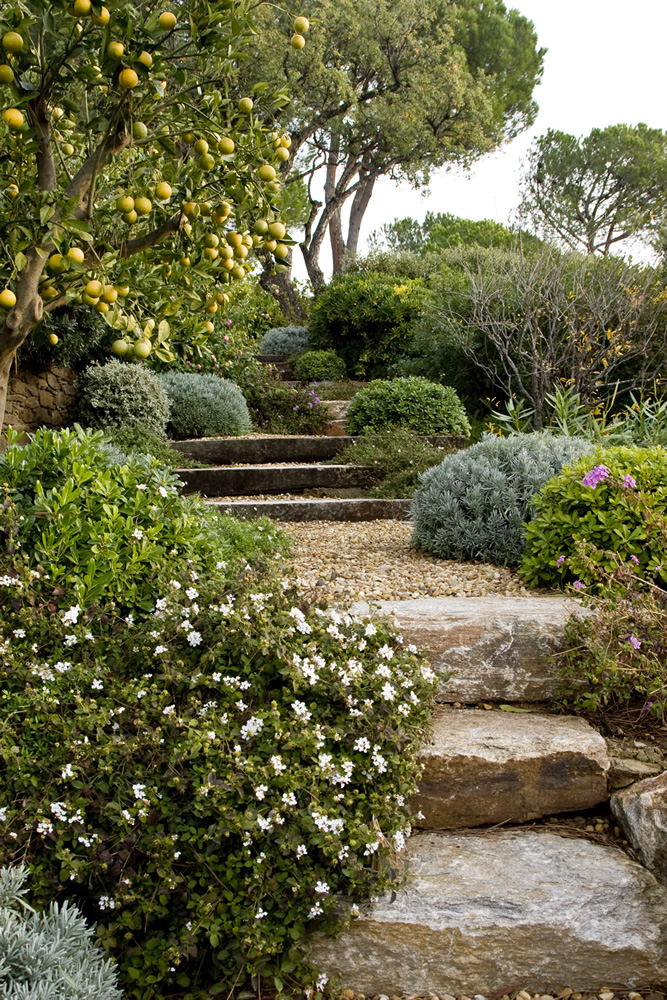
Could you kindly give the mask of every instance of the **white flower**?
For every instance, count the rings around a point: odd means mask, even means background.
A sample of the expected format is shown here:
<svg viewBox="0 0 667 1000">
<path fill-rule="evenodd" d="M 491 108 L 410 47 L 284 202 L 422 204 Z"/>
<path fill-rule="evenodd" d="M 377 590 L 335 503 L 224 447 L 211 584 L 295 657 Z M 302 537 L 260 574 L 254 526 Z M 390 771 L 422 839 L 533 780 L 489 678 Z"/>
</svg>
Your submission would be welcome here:
<svg viewBox="0 0 667 1000">
<path fill-rule="evenodd" d="M 0 822 L 5 822 L 7 818 L 7 808 L 9 807 L 3 807 L 1 808 L 0 809 Z"/>
<path fill-rule="evenodd" d="M 298 858 L 305 856 L 308 852 L 306 846 L 303 844 L 299 844 L 296 849 L 296 854 Z"/>
<path fill-rule="evenodd" d="M 136 527 L 132 533 L 132 537 L 137 538 L 135 539 L 141 540 L 143 537 L 143 532 L 140 528 Z"/>
<path fill-rule="evenodd" d="M 156 601 L 156 610 L 163 610 L 167 607 L 167 602 L 166 598 L 158 598 Z"/>
<path fill-rule="evenodd" d="M 252 736 L 257 735 L 262 729 L 264 725 L 264 720 L 253 715 L 241 728 L 241 735 L 243 739 L 247 740 Z M 241 702 L 236 704 L 245 704 Z"/>
<path fill-rule="evenodd" d="M 406 646 L 406 651 L 410 653 L 415 654 L 417 653 L 417 646 L 411 643 Z"/>
<path fill-rule="evenodd" d="M 177 591 L 181 589 L 181 585 L 178 581 L 174 580 L 170 580 L 169 584 L 173 589 Z"/>
<path fill-rule="evenodd" d="M 389 667 L 385 664 L 380 664 L 375 671 L 375 675 L 386 678 L 392 678 L 392 673 Z"/>
<path fill-rule="evenodd" d="M 67 819 L 66 807 L 65 803 L 61 802 L 54 802 L 50 804 L 50 809 L 55 818 L 64 823 Z"/>
<path fill-rule="evenodd" d="M 155 649 L 153 655 L 157 655 L 156 656 L 160 654 L 168 651 L 168 647 L 167 647 L 163 645 L 158 645 Z"/>
<path fill-rule="evenodd" d="M 206 735 L 208 740 L 213 741 L 216 737 L 216 733 L 213 731 L 208 731 Z"/>
<path fill-rule="evenodd" d="M 377 851 L 379 847 L 379 842 L 375 841 L 367 845 L 365 852 L 364 850 L 364 855 L 367 856 L 371 855 Z"/>
<path fill-rule="evenodd" d="M 374 636 L 377 632 L 377 628 L 370 622 L 365 628 L 364 633 L 366 637 Z"/>
<path fill-rule="evenodd" d="M 281 757 L 275 755 L 270 758 L 269 762 L 274 769 L 277 775 L 286 770 L 286 765 L 282 763 Z"/>
<path fill-rule="evenodd" d="M 136 783 L 132 785 L 132 789 L 135 799 L 139 800 L 148 801 L 148 799 L 145 793 L 146 785 L 141 783 Z"/>
<path fill-rule="evenodd" d="M 262 919 L 267 915 L 267 911 L 264 910 L 260 908 L 255 915 L 255 919 L 258 920 Z"/>
<path fill-rule="evenodd" d="M 37 833 L 42 834 L 53 833 L 53 824 L 46 820 L 40 820 L 37 825 Z"/>
<path fill-rule="evenodd" d="M 435 673 L 430 666 L 422 665 L 420 669 L 423 678 L 431 683 L 435 683 L 438 678 Z"/>
<path fill-rule="evenodd" d="M 216 564 L 216 569 L 222 569 L 226 568 L 227 564 L 225 561 L 218 561 Z"/>
<path fill-rule="evenodd" d="M 132 817 L 130 812 L 126 809 L 122 809 L 121 814 L 126 821 L 131 821 Z"/>
<path fill-rule="evenodd" d="M 306 703 L 296 700 L 291 703 L 291 707 L 297 717 L 303 721 L 309 721 L 312 715 L 305 704 Z"/>
<path fill-rule="evenodd" d="M 103 690 L 103 681 L 99 678 L 95 678 L 90 685 L 93 690 Z"/>
<path fill-rule="evenodd" d="M 166 497 L 169 495 L 167 489 L 163 486 L 158 487 L 158 492 L 161 497 Z"/>
<path fill-rule="evenodd" d="M 18 629 L 13 630 L 13 633 L 16 638 L 23 638 L 27 635 L 26 634 L 25 630 L 21 628 L 16 628 Z"/>
<path fill-rule="evenodd" d="M 362 752 L 367 752 L 370 750 L 371 746 L 370 742 L 367 737 L 359 737 L 355 742 L 353 746 L 355 750 Z"/>
<path fill-rule="evenodd" d="M 378 655 L 383 658 L 387 660 L 391 660 L 394 655 L 394 649 L 385 644 L 378 651 Z"/>
<path fill-rule="evenodd" d="M 139 700 L 146 696 L 147 692 L 145 689 L 141 689 L 136 693 L 136 697 L 138 701 Z"/>
<path fill-rule="evenodd" d="M 287 806 L 297 806 L 297 800 L 295 794 L 292 792 L 283 793 L 282 798 L 283 803 Z"/>
<path fill-rule="evenodd" d="M 324 989 L 328 981 L 328 977 L 322 973 L 316 981 L 316 990 L 320 992 Z"/>
<path fill-rule="evenodd" d="M 194 587 L 190 587 L 185 591 L 186 595 L 190 600 L 194 600 L 195 598 L 199 596 L 198 591 Z"/>
<path fill-rule="evenodd" d="M 70 778 L 74 776 L 74 772 L 72 764 L 68 763 L 61 771 L 61 775 L 62 779 Z"/>
<path fill-rule="evenodd" d="M 265 832 L 269 832 L 273 827 L 273 821 L 269 818 L 265 818 L 259 815 L 257 817 L 257 823 L 261 830 Z"/>
<path fill-rule="evenodd" d="M 115 909 L 116 905 L 115 901 L 106 895 L 102 895 L 99 900 L 98 905 L 101 910 L 111 910 Z"/>
<path fill-rule="evenodd" d="M 202 641 L 202 637 L 200 632 L 192 630 L 194 631 L 189 632 L 187 639 L 189 644 L 194 647 L 200 645 Z"/>
<path fill-rule="evenodd" d="M 136 489 L 140 491 L 144 491 L 147 490 L 147 485 L 143 483 L 137 485 Z"/>
<path fill-rule="evenodd" d="M 318 901 L 310 910 L 307 916 L 307 919 L 312 919 L 319 915 L 323 914 L 323 909 Z"/>
<path fill-rule="evenodd" d="M 386 701 L 393 701 L 395 697 L 396 693 L 396 688 L 391 684 L 387 682 L 384 685 L 381 691 L 381 697 Z"/>
<path fill-rule="evenodd" d="M 64 646 L 69 647 L 76 645 L 78 641 L 76 635 L 72 634 L 66 634 L 64 641 Z"/>
<path fill-rule="evenodd" d="M 81 607 L 77 604 L 78 605 L 71 606 L 68 611 L 63 614 L 62 618 L 63 624 L 76 624 L 78 620 L 78 617 L 81 611 Z"/>
<path fill-rule="evenodd" d="M 330 892 L 330 886 L 326 882 L 322 881 L 317 881 L 315 888 L 316 893 L 325 895 Z"/>
<path fill-rule="evenodd" d="M 264 785 L 265 784 L 261 784 L 255 788 L 255 795 L 258 800 L 263 800 L 267 791 L 268 791 L 268 786 Z"/>
</svg>

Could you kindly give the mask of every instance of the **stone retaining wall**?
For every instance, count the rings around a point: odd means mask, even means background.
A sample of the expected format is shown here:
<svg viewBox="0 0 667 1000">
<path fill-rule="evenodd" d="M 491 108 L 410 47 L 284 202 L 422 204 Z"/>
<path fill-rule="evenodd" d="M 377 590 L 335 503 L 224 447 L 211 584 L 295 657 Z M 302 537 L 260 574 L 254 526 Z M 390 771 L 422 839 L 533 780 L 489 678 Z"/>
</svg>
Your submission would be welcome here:
<svg viewBox="0 0 667 1000">
<path fill-rule="evenodd" d="M 13 376 L 10 381 L 5 417 L 5 426 L 10 425 L 16 430 L 31 431 L 41 426 L 60 428 L 66 420 L 68 408 L 75 394 L 74 385 L 77 374 L 72 368 L 55 367 L 39 373 L 22 370 Z"/>
</svg>

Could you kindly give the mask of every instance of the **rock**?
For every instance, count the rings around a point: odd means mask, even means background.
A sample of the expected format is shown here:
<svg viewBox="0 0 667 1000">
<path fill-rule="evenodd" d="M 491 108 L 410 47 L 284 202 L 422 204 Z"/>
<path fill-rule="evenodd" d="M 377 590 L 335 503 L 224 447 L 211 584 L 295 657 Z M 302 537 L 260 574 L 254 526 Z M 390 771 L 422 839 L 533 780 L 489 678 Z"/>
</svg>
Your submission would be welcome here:
<svg viewBox="0 0 667 1000">
<path fill-rule="evenodd" d="M 511 821 L 517 823 L 545 815 L 590 808 L 607 798 L 607 774 L 609 763 L 605 741 L 586 721 L 575 717 L 504 713 L 473 710 L 456 711 L 440 708 L 434 717 L 432 741 L 423 750 L 424 771 L 413 804 L 426 818 L 418 824 L 424 829 L 452 829 Z"/>
<path fill-rule="evenodd" d="M 494 992 L 500 984 L 515 984 L 539 993 L 567 988 L 578 991 L 621 990 L 667 981 L 667 894 L 652 874 L 616 849 L 581 839 L 562 838 L 553 834 L 520 831 L 488 834 L 420 834 L 409 840 L 410 876 L 406 889 L 370 904 L 345 933 L 336 940 L 317 933 L 311 939 L 311 956 L 322 972 L 352 982 L 369 996 L 380 992 L 401 994 Z"/>
<path fill-rule="evenodd" d="M 659 776 L 640 781 L 614 794 L 611 799 L 612 812 L 622 828 L 627 839 L 638 852 L 644 863 L 663 883 L 667 884 L 667 770 Z"/>
<path fill-rule="evenodd" d="M 406 641 L 413 643 L 428 655 L 434 668 L 443 677 L 438 700 L 474 703 L 481 701 L 527 702 L 552 701 L 558 686 L 558 669 L 556 663 L 548 661 L 551 654 L 565 648 L 564 625 L 572 613 L 587 613 L 576 601 L 559 595 L 522 597 L 493 596 L 464 598 L 431 598 L 394 602 L 380 602 L 381 611 L 393 614 Z"/>
<path fill-rule="evenodd" d="M 638 781 L 659 775 L 664 769 L 662 765 L 630 758 L 612 758 L 609 776 L 609 787 L 612 791 L 626 787 Z"/>
</svg>

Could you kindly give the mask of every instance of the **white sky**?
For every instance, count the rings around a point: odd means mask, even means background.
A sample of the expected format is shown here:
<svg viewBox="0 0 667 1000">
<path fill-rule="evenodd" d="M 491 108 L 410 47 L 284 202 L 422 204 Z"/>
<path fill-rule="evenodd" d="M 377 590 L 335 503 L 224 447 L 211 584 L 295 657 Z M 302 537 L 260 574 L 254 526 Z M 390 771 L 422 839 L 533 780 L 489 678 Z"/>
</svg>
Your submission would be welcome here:
<svg viewBox="0 0 667 1000">
<path fill-rule="evenodd" d="M 505 224 L 519 201 L 518 190 L 523 161 L 534 137 L 554 128 L 576 135 L 588 134 L 592 128 L 624 123 L 634 125 L 641 121 L 653 127 L 667 129 L 667 96 L 664 43 L 667 32 L 667 0 L 507 0 L 507 7 L 515 7 L 535 24 L 539 45 L 548 49 L 542 82 L 534 94 L 540 110 L 534 126 L 502 150 L 479 161 L 469 176 L 459 171 L 439 171 L 433 178 L 427 196 L 387 180 L 378 183 L 364 220 L 360 250 L 369 234 L 386 222 L 409 216 L 422 219 L 427 211 L 448 212 L 470 219 L 490 218 Z M 296 251 L 294 277 L 306 278 L 301 255 Z M 331 265 L 327 243 L 322 255 L 322 266 L 328 274 Z"/>
</svg>

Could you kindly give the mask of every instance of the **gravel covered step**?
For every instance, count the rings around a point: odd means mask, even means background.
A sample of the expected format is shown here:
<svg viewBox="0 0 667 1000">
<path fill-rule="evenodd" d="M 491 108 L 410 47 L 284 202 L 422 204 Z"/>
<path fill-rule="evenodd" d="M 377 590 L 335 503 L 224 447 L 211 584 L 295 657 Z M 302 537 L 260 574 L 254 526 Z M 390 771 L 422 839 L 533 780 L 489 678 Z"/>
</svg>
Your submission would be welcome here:
<svg viewBox="0 0 667 1000">
<path fill-rule="evenodd" d="M 383 612 L 393 615 L 404 638 L 427 653 L 435 670 L 444 677 L 437 697 L 439 701 L 473 703 L 481 701 L 526 702 L 552 701 L 558 686 L 557 664 L 548 657 L 565 647 L 565 623 L 573 612 L 586 613 L 576 601 L 560 595 L 523 597 L 494 596 L 462 598 L 427 598 L 394 602 L 382 601 L 376 606 Z M 360 604 L 355 606 L 358 612 L 367 612 L 369 606 Z"/>
<path fill-rule="evenodd" d="M 336 437 L 305 435 L 257 435 L 248 437 L 229 437 L 190 439 L 170 442 L 173 448 L 197 461 L 213 465 L 248 464 L 258 464 L 282 462 L 322 462 L 333 459 L 348 445 L 354 442 L 356 438 L 346 435 Z M 465 438 L 455 435 L 437 435 L 424 438 L 435 446 L 448 450 L 465 446 Z"/>
<path fill-rule="evenodd" d="M 341 937 L 335 939 L 314 935 L 311 956 L 322 972 L 367 995 L 491 994 L 522 987 L 540 993 L 565 989 L 581 992 L 659 986 L 667 981 L 667 892 L 647 870 L 616 849 L 581 839 L 563 838 L 550 833 L 518 832 L 479 834 L 419 834 L 408 841 L 411 874 L 407 886 L 394 897 L 386 896 L 371 904 Z"/>
<path fill-rule="evenodd" d="M 588 809 L 607 799 L 607 774 L 610 764 L 605 741 L 585 720 L 574 717 L 507 713 L 499 711 L 441 709 L 434 715 L 432 740 L 422 751 L 424 771 L 412 805 L 424 815 L 418 826 L 425 829 L 453 829 L 508 822 L 519 823 L 550 814 Z"/>
<path fill-rule="evenodd" d="M 291 492 L 317 488 L 347 488 L 364 487 L 368 474 L 363 466 L 309 464 L 305 465 L 245 465 L 175 470 L 184 484 L 186 493 L 196 492 L 209 497 Z"/>
<path fill-rule="evenodd" d="M 253 501 L 243 500 L 228 502 L 207 501 L 222 512 L 229 513 L 240 519 L 249 520 L 263 516 L 267 516 L 278 521 L 339 521 L 354 522 L 393 519 L 408 519 L 411 500 L 387 499 L 305 499 L 301 500 Z"/>
</svg>

